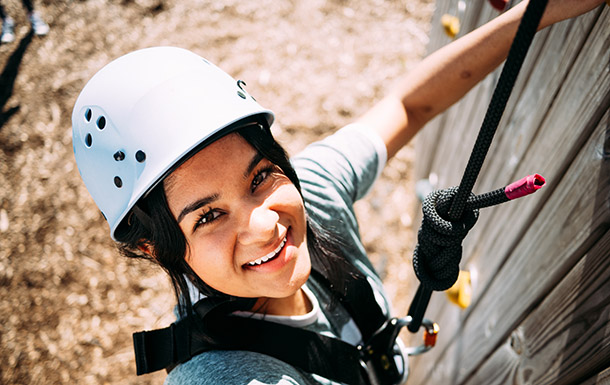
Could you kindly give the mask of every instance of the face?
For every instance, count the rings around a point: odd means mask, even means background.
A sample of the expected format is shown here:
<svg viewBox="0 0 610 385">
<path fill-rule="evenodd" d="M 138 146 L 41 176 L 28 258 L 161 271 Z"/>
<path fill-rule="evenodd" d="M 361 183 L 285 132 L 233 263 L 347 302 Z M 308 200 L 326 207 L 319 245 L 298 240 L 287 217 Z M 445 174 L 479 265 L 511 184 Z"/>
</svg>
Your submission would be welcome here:
<svg viewBox="0 0 610 385">
<path fill-rule="evenodd" d="M 311 266 L 306 240 L 306 225 L 303 201 L 297 189 L 279 168 L 264 158 L 239 135 L 234 133 L 221 138 L 200 151 L 177 169 L 165 180 L 164 186 L 170 211 L 177 221 L 188 243 L 186 261 L 196 274 L 207 284 L 213 288 L 229 295 L 254 298 L 285 299 L 296 295 L 309 276 Z"/>
</svg>

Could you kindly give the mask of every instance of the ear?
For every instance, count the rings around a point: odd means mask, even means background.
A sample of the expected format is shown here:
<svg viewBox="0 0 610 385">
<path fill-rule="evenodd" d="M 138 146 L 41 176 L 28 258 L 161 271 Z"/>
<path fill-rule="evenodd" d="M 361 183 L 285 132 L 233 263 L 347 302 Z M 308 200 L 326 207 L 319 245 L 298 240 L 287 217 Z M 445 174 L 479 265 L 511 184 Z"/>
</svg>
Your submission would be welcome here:
<svg viewBox="0 0 610 385">
<path fill-rule="evenodd" d="M 150 243 L 146 240 L 143 239 L 139 241 L 137 247 L 140 251 L 147 255 L 152 257 L 153 255 L 153 248 Z"/>
</svg>

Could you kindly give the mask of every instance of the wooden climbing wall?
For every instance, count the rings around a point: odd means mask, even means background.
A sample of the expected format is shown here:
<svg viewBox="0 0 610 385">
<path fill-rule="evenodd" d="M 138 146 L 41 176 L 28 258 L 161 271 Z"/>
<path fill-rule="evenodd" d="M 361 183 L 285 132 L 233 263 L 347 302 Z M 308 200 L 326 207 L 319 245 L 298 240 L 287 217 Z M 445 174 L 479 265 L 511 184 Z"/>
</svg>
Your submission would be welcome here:
<svg viewBox="0 0 610 385">
<path fill-rule="evenodd" d="M 411 359 L 410 384 L 537 384 L 610 383 L 610 14 L 610 6 L 603 6 L 581 17 L 560 23 L 538 33 L 531 47 L 474 191 L 480 193 L 501 187 L 528 174 L 539 173 L 547 179 L 547 185 L 532 196 L 481 211 L 480 219 L 465 241 L 461 268 L 471 271 L 473 287 L 472 303 L 465 311 L 450 303 L 443 293 L 434 293 L 426 317 L 438 322 L 441 328 L 437 345 L 431 352 Z M 419 134 L 416 143 L 418 180 L 436 174 L 438 189 L 458 185 L 499 75 L 499 69 Z M 486 0 L 465 0 L 466 8 L 462 15 L 460 36 L 498 15 Z M 444 13 L 457 14 L 458 0 L 437 0 L 428 52 L 432 52 L 451 41 L 441 27 L 440 18 Z"/>
</svg>

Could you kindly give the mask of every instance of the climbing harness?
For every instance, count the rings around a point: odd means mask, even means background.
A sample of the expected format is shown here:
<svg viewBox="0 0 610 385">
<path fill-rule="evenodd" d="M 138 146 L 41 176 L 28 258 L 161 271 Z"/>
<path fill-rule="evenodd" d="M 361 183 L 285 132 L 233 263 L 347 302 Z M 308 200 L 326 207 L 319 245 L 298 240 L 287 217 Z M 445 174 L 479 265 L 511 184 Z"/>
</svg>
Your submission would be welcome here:
<svg viewBox="0 0 610 385">
<path fill-rule="evenodd" d="M 522 18 L 491 100 L 471 155 L 459 186 L 448 189 L 434 191 L 426 197 L 422 206 L 424 215 L 413 257 L 413 266 L 420 283 L 409 309 L 408 313 L 412 320 L 408 327 L 408 331 L 415 332 L 420 328 L 424 314 L 433 291 L 443 291 L 448 289 L 457 281 L 462 250 L 461 242 L 477 221 L 479 209 L 495 205 L 533 193 L 544 185 L 545 181 L 540 175 L 531 175 L 507 186 L 482 195 L 475 195 L 471 192 L 505 108 L 528 49 L 533 39 L 548 0 L 531 0 Z"/>
<path fill-rule="evenodd" d="M 356 347 L 341 340 L 310 331 L 263 320 L 234 316 L 229 313 L 240 308 L 240 302 L 235 300 L 220 300 L 213 298 L 204 298 L 194 305 L 195 314 L 184 318 L 163 329 L 134 333 L 133 337 L 138 375 L 165 369 L 170 371 L 176 366 L 208 350 L 243 350 L 261 353 L 276 358 L 310 373 L 314 373 L 337 382 L 359 385 L 396 384 L 403 382 L 408 366 L 406 358 L 399 367 L 394 358 L 399 352 L 395 342 L 399 331 L 411 322 L 410 317 L 386 319 L 375 299 L 370 285 L 364 276 L 352 266 L 347 273 L 358 279 L 348 281 L 347 289 L 341 293 L 334 290 L 329 280 L 317 270 L 312 270 L 312 277 L 325 286 L 336 296 L 355 322 L 362 334 L 364 343 Z M 439 326 L 428 320 L 424 320 L 424 341 L 422 345 L 405 349 L 408 355 L 418 355 L 431 349 L 435 344 Z"/>
</svg>

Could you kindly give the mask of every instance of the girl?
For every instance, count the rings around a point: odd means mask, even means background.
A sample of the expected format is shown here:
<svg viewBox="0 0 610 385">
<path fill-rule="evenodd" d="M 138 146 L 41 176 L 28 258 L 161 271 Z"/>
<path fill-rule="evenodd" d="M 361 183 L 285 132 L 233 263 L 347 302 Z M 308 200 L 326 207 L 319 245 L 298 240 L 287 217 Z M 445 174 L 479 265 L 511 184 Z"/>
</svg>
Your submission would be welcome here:
<svg viewBox="0 0 610 385">
<path fill-rule="evenodd" d="M 199 56 L 178 48 L 150 48 L 130 53 L 108 64 L 89 81 L 77 100 L 72 116 L 75 157 L 85 184 L 110 225 L 111 235 L 127 256 L 148 258 L 166 270 L 175 288 L 181 322 L 158 333 L 135 336 L 139 367 L 146 371 L 172 366 L 166 384 L 237 384 L 402 383 L 406 378 L 409 365 L 399 340 L 391 339 L 381 355 L 384 364 L 351 353 L 378 337 L 389 316 L 389 307 L 378 277 L 370 263 L 361 242 L 352 204 L 366 193 L 388 160 L 430 120 L 453 104 L 504 60 L 527 2 L 523 2 L 487 24 L 426 58 L 414 71 L 398 81 L 394 90 L 356 121 L 326 139 L 313 144 L 290 160 L 270 133 L 274 114 L 260 106 L 244 89 L 242 84 Z M 603 2 L 599 0 L 550 0 L 539 29 L 588 11 Z M 171 345 L 150 347 L 150 342 L 159 336 Z"/>
</svg>

